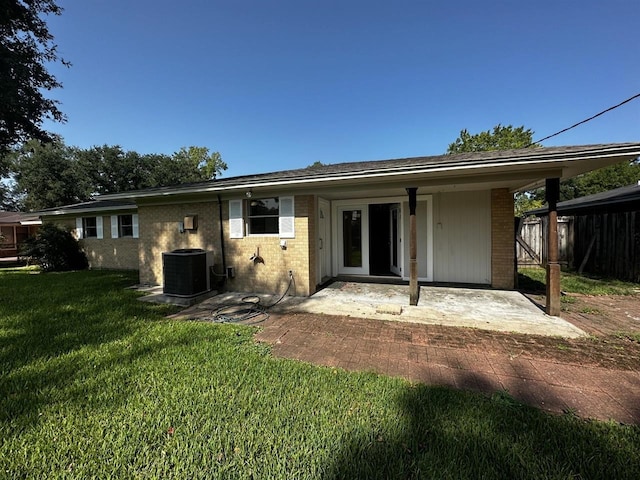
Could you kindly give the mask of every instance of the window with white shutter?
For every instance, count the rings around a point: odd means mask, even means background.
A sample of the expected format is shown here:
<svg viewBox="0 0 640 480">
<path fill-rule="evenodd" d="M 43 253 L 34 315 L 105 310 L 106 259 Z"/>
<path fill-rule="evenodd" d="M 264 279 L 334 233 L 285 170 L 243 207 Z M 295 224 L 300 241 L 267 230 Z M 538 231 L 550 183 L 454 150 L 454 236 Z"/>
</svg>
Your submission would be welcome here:
<svg viewBox="0 0 640 480">
<path fill-rule="evenodd" d="M 77 217 L 76 220 L 76 229 L 75 233 L 76 237 L 78 240 L 84 238 L 83 219 L 82 217 Z"/>
<path fill-rule="evenodd" d="M 96 221 L 96 237 L 99 239 L 103 239 L 103 217 L 101 216 L 97 216 L 99 217 L 95 217 Z"/>
<path fill-rule="evenodd" d="M 133 237 L 134 238 L 139 238 L 139 221 L 138 214 L 132 214 Z"/>
<path fill-rule="evenodd" d="M 279 236 L 282 238 L 295 238 L 295 222 L 294 199 L 293 195 L 286 197 L 279 197 Z"/>
<path fill-rule="evenodd" d="M 230 238 L 243 238 L 244 234 L 243 202 L 242 200 L 229 200 L 229 234 Z"/>
<path fill-rule="evenodd" d="M 111 238 L 118 238 L 119 234 L 118 229 L 119 231 L 118 224 L 118 216 L 116 215 L 111 215 Z"/>
</svg>

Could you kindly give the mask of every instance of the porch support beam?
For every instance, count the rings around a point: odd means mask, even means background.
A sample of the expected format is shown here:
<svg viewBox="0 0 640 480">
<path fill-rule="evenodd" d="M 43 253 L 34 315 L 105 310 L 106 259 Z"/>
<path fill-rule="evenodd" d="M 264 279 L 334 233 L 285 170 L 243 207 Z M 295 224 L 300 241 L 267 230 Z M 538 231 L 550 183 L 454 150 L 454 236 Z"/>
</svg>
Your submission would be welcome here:
<svg viewBox="0 0 640 480">
<path fill-rule="evenodd" d="M 559 178 L 547 178 L 545 189 L 548 206 L 547 239 L 547 252 L 546 279 L 546 311 L 547 315 L 560 316 L 560 271 L 558 245 L 557 210 L 557 204 L 559 197 Z"/>
<path fill-rule="evenodd" d="M 409 197 L 410 231 L 410 245 L 409 249 L 410 257 L 410 305 L 415 306 L 418 304 L 419 294 L 417 264 L 417 239 L 416 216 L 417 194 L 417 188 L 413 187 L 414 188 L 406 188 Z"/>
</svg>

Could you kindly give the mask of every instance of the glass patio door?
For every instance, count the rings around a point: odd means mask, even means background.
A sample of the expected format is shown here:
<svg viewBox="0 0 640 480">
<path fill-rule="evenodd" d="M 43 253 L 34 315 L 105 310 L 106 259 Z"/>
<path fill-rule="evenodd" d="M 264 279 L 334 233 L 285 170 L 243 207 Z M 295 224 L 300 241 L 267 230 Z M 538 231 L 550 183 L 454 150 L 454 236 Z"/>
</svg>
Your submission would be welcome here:
<svg viewBox="0 0 640 480">
<path fill-rule="evenodd" d="M 353 274 L 368 275 L 369 271 L 368 244 L 369 244 L 368 231 L 368 207 L 364 205 L 344 207 L 338 209 L 339 267 L 339 273 L 344 274 Z"/>
</svg>

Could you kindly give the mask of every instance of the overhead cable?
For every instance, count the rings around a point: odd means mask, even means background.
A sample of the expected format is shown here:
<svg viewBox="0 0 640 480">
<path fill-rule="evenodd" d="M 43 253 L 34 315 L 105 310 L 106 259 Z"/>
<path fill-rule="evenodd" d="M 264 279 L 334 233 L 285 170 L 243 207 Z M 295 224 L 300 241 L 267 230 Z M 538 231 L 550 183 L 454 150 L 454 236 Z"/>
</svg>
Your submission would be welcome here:
<svg viewBox="0 0 640 480">
<path fill-rule="evenodd" d="M 551 138 L 561 134 L 576 127 L 580 125 L 588 122 L 600 116 L 621 106 L 639 97 L 640 97 L 640 93 L 639 93 L 623 101 L 618 104 L 608 108 L 594 115 L 571 126 L 563 129 L 557 132 L 543 138 L 532 143 L 531 146 L 535 143 L 540 143 Z"/>
</svg>

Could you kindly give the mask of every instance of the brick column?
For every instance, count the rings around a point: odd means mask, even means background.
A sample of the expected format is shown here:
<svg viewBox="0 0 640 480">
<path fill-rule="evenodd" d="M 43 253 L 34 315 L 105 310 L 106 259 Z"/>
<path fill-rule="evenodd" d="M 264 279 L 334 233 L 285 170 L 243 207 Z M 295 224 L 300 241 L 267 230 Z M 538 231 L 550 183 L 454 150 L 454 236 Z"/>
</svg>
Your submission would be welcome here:
<svg viewBox="0 0 640 480">
<path fill-rule="evenodd" d="M 513 289 L 515 271 L 514 267 L 515 255 L 515 251 L 514 244 L 515 240 L 514 227 L 514 209 L 513 196 L 507 188 L 491 190 L 491 286 L 500 289 Z"/>
</svg>

